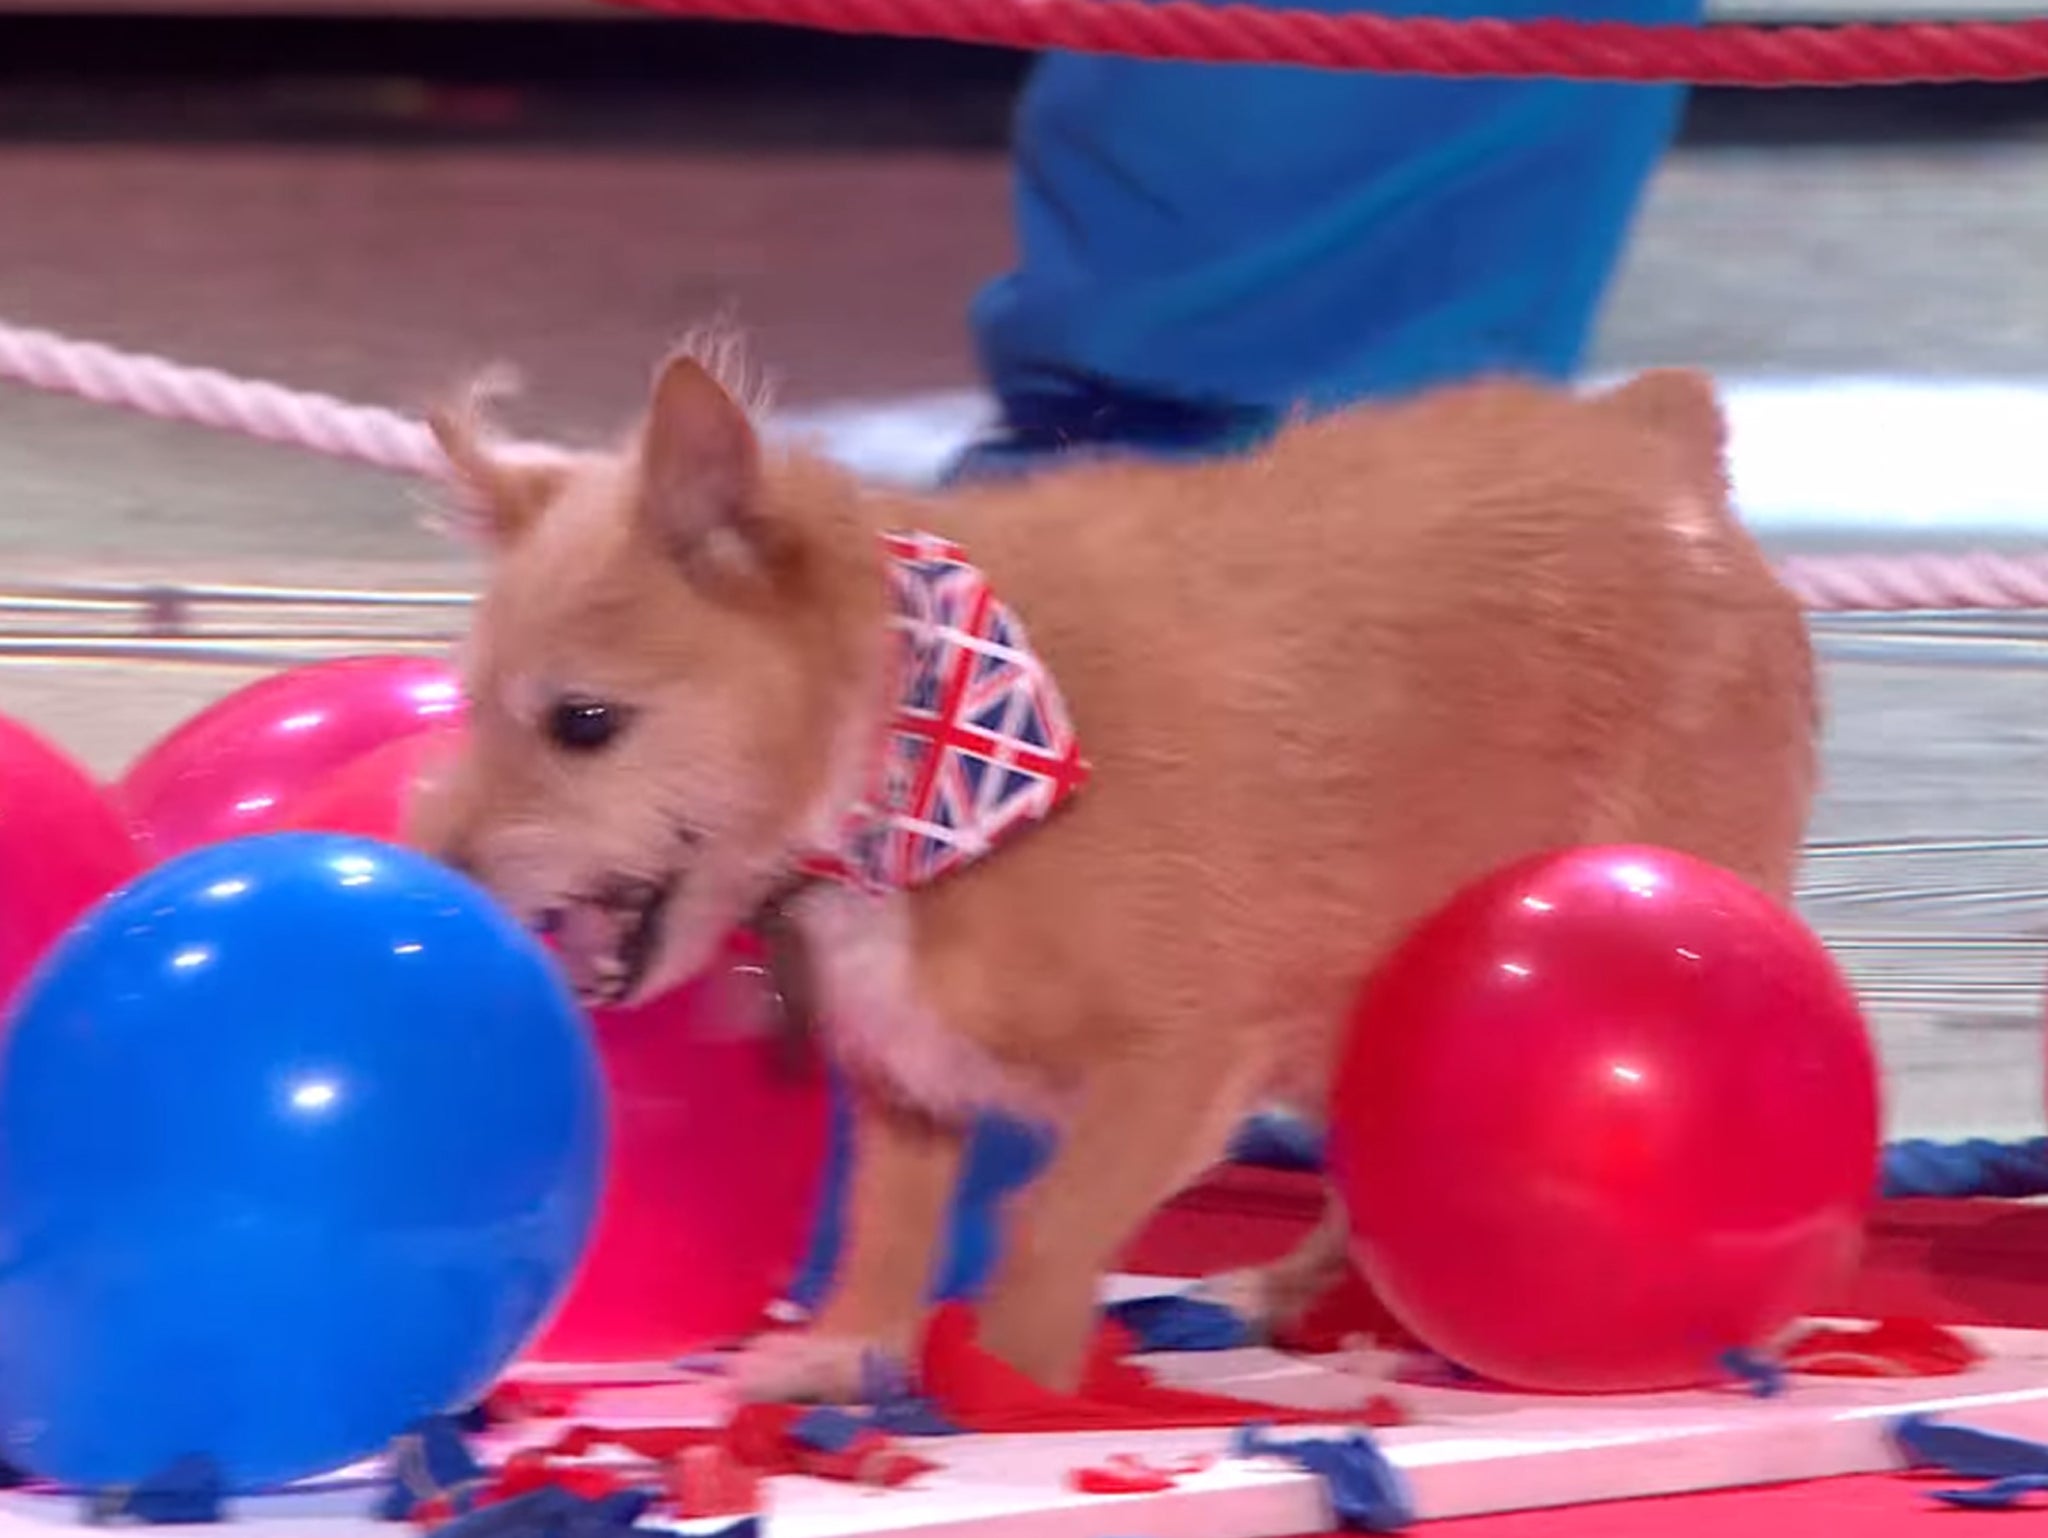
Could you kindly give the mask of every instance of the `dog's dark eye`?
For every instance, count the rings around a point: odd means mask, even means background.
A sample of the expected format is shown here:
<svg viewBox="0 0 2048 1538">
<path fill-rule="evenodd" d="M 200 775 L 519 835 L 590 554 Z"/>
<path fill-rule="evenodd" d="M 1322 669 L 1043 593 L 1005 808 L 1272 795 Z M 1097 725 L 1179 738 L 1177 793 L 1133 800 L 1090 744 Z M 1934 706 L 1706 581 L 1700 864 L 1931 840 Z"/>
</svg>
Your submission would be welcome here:
<svg viewBox="0 0 2048 1538">
<path fill-rule="evenodd" d="M 557 746 L 573 752 L 592 752 L 608 746 L 626 726 L 629 713 L 626 708 L 606 701 L 583 697 L 571 696 L 558 701 L 550 709 L 546 723 L 547 734 Z"/>
</svg>

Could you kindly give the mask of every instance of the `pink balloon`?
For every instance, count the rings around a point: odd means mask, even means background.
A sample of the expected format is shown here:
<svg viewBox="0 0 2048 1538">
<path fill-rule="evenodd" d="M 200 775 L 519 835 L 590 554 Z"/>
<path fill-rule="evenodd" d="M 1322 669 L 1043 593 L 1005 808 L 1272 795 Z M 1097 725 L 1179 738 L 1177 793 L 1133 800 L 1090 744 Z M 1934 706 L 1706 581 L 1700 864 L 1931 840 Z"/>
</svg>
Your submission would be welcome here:
<svg viewBox="0 0 2048 1538">
<path fill-rule="evenodd" d="M 782 1065 L 767 1027 L 765 984 L 748 943 L 737 939 L 710 973 L 636 1009 L 598 1011 L 593 1020 L 611 1091 L 611 1138 L 606 1188 L 598 1223 L 576 1284 L 528 1359 L 551 1362 L 656 1361 L 753 1330 L 799 1265 L 814 1218 L 829 1136 L 828 1090 L 822 1072 Z"/>
<path fill-rule="evenodd" d="M 140 860 L 127 827 L 110 798 L 83 769 L 33 731 L 0 716 L 0 1002 L 8 1001 L 45 951 L 86 909 L 139 872 Z"/>
<path fill-rule="evenodd" d="M 214 704 L 165 737 L 126 772 L 118 794 L 149 854 L 161 860 L 201 845 L 275 828 L 281 804 L 357 757 L 398 738 L 460 720 L 464 705 L 460 684 L 447 665 L 437 660 L 403 655 L 343 659 L 296 668 L 262 679 Z"/>
<path fill-rule="evenodd" d="M 301 793 L 281 801 L 272 829 L 352 834 L 393 843 L 403 842 L 405 825 L 413 800 L 434 776 L 444 771 L 461 749 L 466 734 L 457 726 L 420 731 L 381 745 L 341 766 Z"/>
</svg>

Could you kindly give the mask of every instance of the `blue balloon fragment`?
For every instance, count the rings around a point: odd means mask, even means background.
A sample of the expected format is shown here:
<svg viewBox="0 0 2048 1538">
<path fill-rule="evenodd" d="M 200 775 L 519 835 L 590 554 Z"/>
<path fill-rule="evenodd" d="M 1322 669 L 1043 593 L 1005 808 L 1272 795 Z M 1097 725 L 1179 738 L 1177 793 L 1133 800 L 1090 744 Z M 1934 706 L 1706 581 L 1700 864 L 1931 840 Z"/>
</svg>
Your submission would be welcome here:
<svg viewBox="0 0 2048 1538">
<path fill-rule="evenodd" d="M 1993 1480 L 2016 1475 L 2048 1475 L 2048 1444 L 1936 1421 L 1922 1415 L 1902 1416 L 1889 1430 L 1892 1444 L 1908 1467 L 1943 1471 L 1963 1478 Z"/>
<path fill-rule="evenodd" d="M 20 997 L 0 1048 L 0 1443 L 36 1474 L 85 1490 L 134 1486 L 190 1454 L 214 1459 L 231 1493 L 274 1486 L 367 1457 L 403 1428 L 476 1399 L 536 1330 L 572 1278 L 596 1211 L 605 1155 L 605 1085 L 587 1025 L 543 949 L 471 881 L 421 855 L 364 839 L 294 833 L 238 840 L 175 859 L 102 903 L 54 950 Z"/>
<path fill-rule="evenodd" d="M 1939 1471 L 1984 1482 L 1974 1488 L 1929 1491 L 1931 1498 L 1952 1507 L 1987 1510 L 2016 1508 L 2030 1494 L 2048 1492 L 2048 1444 L 1941 1422 L 1911 1414 L 1896 1421 L 1889 1430 L 1894 1449 L 1909 1468 Z"/>
<path fill-rule="evenodd" d="M 387 1484 L 373 1510 L 380 1521 L 407 1522 L 419 1506 L 444 1498 L 458 1502 L 485 1483 L 488 1472 L 469 1447 L 465 1433 L 469 1429 L 462 1416 L 431 1416 L 393 1440 L 386 1454 Z"/>
<path fill-rule="evenodd" d="M 1752 1397 L 1763 1399 L 1779 1397 L 1788 1390 L 1788 1377 L 1782 1366 L 1763 1354 L 1745 1349 L 1732 1349 L 1722 1354 L 1721 1365 L 1733 1378 L 1744 1385 Z"/>
<path fill-rule="evenodd" d="M 225 1490 L 221 1471 L 210 1457 L 192 1455 L 179 1459 L 149 1478 L 124 1488 L 100 1492 L 87 1502 L 87 1522 L 94 1525 L 125 1521 L 150 1525 L 201 1525 L 222 1521 Z"/>
<path fill-rule="evenodd" d="M 1252 1343 L 1251 1333 L 1242 1317 L 1225 1305 L 1214 1301 L 1173 1294 L 1126 1300 L 1109 1306 L 1105 1313 L 1132 1334 L 1139 1352 L 1209 1352 L 1239 1349 Z"/>
<path fill-rule="evenodd" d="M 1972 1489 L 1949 1489 L 1930 1492 L 1931 1498 L 1948 1505 L 1964 1509 L 2003 1510 L 2017 1508 L 2028 1495 L 2048 1492 L 2048 1475 L 2015 1475 Z"/>
<path fill-rule="evenodd" d="M 946 1418 L 930 1399 L 907 1394 L 896 1398 L 875 1402 L 869 1412 L 871 1425 L 877 1430 L 892 1437 L 919 1438 L 951 1437 L 963 1434 L 962 1429 Z"/>
<path fill-rule="evenodd" d="M 868 1426 L 858 1416 L 838 1407 L 820 1407 L 804 1413 L 791 1427 L 789 1434 L 792 1440 L 815 1451 L 829 1455 L 846 1452 L 868 1430 Z"/>
<path fill-rule="evenodd" d="M 1415 1523 L 1416 1513 L 1406 1481 L 1374 1440 L 1362 1430 L 1340 1438 L 1275 1438 L 1266 1425 L 1241 1426 L 1233 1438 L 1233 1455 L 1242 1458 L 1276 1458 L 1291 1462 L 1324 1480 L 1336 1522 L 1344 1530 L 1377 1533 L 1399 1533 Z"/>
<path fill-rule="evenodd" d="M 637 1529 L 636 1524 L 656 1499 L 650 1490 L 623 1490 L 598 1498 L 585 1498 L 553 1485 L 458 1516 L 435 1530 L 438 1538 L 620 1538 L 643 1531 L 652 1537 L 664 1529 Z"/>
<path fill-rule="evenodd" d="M 865 1424 L 886 1435 L 902 1437 L 942 1437 L 962 1434 L 960 1429 L 948 1420 L 931 1400 L 918 1393 L 905 1362 L 891 1353 L 871 1351 L 863 1355 L 858 1402 L 867 1408 Z"/>
</svg>

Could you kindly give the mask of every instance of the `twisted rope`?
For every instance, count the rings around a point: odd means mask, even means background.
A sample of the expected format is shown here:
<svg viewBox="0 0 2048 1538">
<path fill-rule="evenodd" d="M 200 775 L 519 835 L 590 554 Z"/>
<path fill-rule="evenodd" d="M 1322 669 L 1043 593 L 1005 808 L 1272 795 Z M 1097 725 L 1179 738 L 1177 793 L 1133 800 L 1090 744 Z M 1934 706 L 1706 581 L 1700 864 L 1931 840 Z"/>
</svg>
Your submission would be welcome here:
<svg viewBox="0 0 2048 1538">
<path fill-rule="evenodd" d="M 61 336 L 47 331 L 0 323 L 0 377 L 47 392 L 69 394 L 101 404 L 122 407 L 158 419 L 214 428 L 409 475 L 439 477 L 446 464 L 425 426 L 388 409 L 349 403 L 338 398 Z"/>
<path fill-rule="evenodd" d="M 447 466 L 425 426 L 393 411 L 63 336 L 0 321 L 0 378 L 45 391 L 68 394 L 164 420 L 208 427 L 426 479 L 443 477 Z M 1920 554 L 1793 558 L 1780 566 L 1782 577 L 1808 608 L 1814 612 L 2048 609 L 2048 552 L 2020 555 L 1981 552 L 1961 555 Z"/>
<path fill-rule="evenodd" d="M 1790 558 L 1779 564 L 1779 576 L 1809 610 L 1817 612 L 1939 610 L 1999 610 L 2048 608 L 2048 552 L 2012 554 L 1979 551 L 1956 554 L 1858 555 Z"/>
<path fill-rule="evenodd" d="M 610 0 L 625 8 L 671 17 L 774 24 L 833 32 L 1187 61 L 1286 64 L 1409 75 L 1526 77 L 1781 88 L 1976 81 L 2048 79 L 2048 21 L 1872 24 L 1832 27 L 1638 25 L 1616 22 L 1468 20 L 1264 9 L 1248 5 L 1146 0 Z"/>
</svg>

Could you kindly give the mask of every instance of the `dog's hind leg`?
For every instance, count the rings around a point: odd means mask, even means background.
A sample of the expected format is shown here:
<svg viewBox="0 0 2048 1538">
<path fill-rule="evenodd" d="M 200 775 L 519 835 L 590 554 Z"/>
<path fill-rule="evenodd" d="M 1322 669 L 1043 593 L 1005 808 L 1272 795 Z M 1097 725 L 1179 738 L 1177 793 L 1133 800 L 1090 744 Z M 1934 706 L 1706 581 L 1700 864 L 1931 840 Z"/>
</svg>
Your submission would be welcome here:
<svg viewBox="0 0 2048 1538">
<path fill-rule="evenodd" d="M 1349 1218 L 1334 1189 L 1325 1188 L 1323 1213 L 1315 1226 L 1293 1249 L 1267 1264 L 1210 1276 L 1202 1283 L 1202 1296 L 1229 1307 L 1241 1317 L 1254 1338 L 1264 1341 L 1294 1325 L 1342 1278 L 1349 1264 Z"/>
<path fill-rule="evenodd" d="M 870 1358 L 878 1355 L 901 1365 L 916 1345 L 942 1230 L 963 1162 L 965 1131 L 906 1107 L 871 1088 L 858 1085 L 853 1090 L 854 1130 L 845 1245 L 835 1283 L 812 1325 L 801 1331 L 765 1336 L 744 1353 L 735 1376 L 742 1396 L 757 1400 L 850 1403 L 859 1399 Z"/>
</svg>

